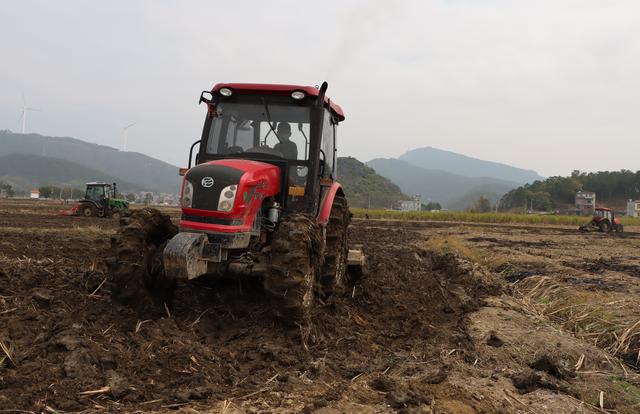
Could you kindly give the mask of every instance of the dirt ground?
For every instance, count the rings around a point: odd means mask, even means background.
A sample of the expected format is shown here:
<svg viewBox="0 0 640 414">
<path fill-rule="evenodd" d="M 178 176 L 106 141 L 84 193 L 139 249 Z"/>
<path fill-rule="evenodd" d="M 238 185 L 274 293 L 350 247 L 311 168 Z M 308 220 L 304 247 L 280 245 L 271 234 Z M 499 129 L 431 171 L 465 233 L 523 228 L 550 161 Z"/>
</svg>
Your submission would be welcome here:
<svg viewBox="0 0 640 414">
<path fill-rule="evenodd" d="M 55 212 L 64 206 L 40 203 L 0 201 L 0 412 L 115 412 L 314 413 L 549 413 L 640 412 L 640 377 L 637 372 L 640 353 L 640 308 L 637 297 L 640 290 L 640 234 L 609 235 L 581 234 L 571 228 L 413 223 L 355 220 L 350 229 L 350 242 L 363 244 L 370 261 L 370 273 L 327 303 L 317 305 L 305 341 L 298 329 L 280 325 L 272 316 L 259 282 L 248 280 L 203 280 L 180 284 L 173 305 L 149 317 L 112 302 L 105 262 L 116 221 L 58 216 Z"/>
</svg>

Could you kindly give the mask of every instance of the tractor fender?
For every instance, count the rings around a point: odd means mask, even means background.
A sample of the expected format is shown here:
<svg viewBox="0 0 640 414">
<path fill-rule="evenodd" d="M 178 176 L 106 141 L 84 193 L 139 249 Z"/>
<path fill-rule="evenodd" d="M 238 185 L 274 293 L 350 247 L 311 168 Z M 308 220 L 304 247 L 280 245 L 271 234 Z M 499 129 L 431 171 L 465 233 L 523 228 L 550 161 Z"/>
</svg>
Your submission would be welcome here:
<svg viewBox="0 0 640 414">
<path fill-rule="evenodd" d="M 332 206 L 336 195 L 345 195 L 343 190 L 342 185 L 337 182 L 333 182 L 328 188 L 324 187 L 323 193 L 317 218 L 317 222 L 322 225 L 326 225 L 328 223 L 331 211 Z"/>
</svg>

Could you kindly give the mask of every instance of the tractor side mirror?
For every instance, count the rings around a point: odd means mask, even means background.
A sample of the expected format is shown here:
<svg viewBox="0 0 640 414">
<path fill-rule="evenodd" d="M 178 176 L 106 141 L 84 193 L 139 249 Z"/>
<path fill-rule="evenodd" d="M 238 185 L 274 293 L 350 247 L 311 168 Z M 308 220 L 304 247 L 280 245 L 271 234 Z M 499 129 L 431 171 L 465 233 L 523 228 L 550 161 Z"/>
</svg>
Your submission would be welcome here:
<svg viewBox="0 0 640 414">
<path fill-rule="evenodd" d="M 204 102 L 208 104 L 212 103 L 213 98 L 213 94 L 209 91 L 202 91 L 200 96 L 198 104 Z"/>
</svg>

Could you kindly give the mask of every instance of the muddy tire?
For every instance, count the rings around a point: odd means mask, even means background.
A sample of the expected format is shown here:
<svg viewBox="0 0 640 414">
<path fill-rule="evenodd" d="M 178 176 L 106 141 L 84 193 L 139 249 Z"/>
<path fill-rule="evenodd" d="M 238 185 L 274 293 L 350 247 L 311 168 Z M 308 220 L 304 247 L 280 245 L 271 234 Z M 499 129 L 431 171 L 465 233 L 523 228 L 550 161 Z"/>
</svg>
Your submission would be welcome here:
<svg viewBox="0 0 640 414">
<path fill-rule="evenodd" d="M 618 233 L 622 233 L 624 230 L 623 225 L 621 224 L 619 224 L 616 226 L 616 230 Z"/>
<path fill-rule="evenodd" d="M 321 299 L 327 299 L 333 294 L 335 290 L 347 284 L 347 259 L 348 253 L 347 230 L 350 220 L 348 205 L 346 198 L 343 196 L 336 196 L 331 209 L 329 221 L 326 230 L 326 241 L 324 259 L 319 278 L 319 291 Z"/>
<path fill-rule="evenodd" d="M 296 323 L 305 319 L 309 314 L 315 300 L 315 287 L 322 260 L 322 246 L 321 229 L 314 218 L 301 214 L 290 214 L 279 223 L 272 236 L 269 257 L 268 270 L 264 280 L 264 289 L 270 297 L 273 311 L 277 317 L 286 322 Z"/>
<path fill-rule="evenodd" d="M 150 305 L 152 301 L 170 304 L 175 286 L 175 281 L 166 277 L 163 266 L 162 253 L 165 245 L 178 231 L 177 227 L 172 223 L 170 217 L 155 209 L 149 208 L 134 211 L 128 219 L 122 220 L 123 224 L 111 240 L 112 259 L 108 262 L 112 285 L 112 297 L 116 302 L 143 307 Z"/>
<path fill-rule="evenodd" d="M 85 217 L 90 217 L 98 215 L 94 206 L 87 204 L 85 204 L 81 206 L 80 210 L 80 214 Z"/>
<path fill-rule="evenodd" d="M 603 219 L 598 225 L 600 231 L 604 233 L 610 232 L 609 231 L 610 227 L 608 222 L 604 220 Z"/>
</svg>

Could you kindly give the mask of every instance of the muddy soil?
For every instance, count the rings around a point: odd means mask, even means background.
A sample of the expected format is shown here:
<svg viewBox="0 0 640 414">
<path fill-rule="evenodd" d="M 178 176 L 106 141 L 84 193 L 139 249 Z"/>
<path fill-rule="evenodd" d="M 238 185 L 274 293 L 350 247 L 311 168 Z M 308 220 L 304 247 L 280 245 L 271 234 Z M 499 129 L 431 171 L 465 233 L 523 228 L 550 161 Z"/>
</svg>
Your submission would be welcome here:
<svg viewBox="0 0 640 414">
<path fill-rule="evenodd" d="M 412 229 L 359 220 L 350 227 L 349 242 L 363 244 L 370 261 L 370 274 L 313 309 L 310 326 L 284 327 L 274 318 L 260 283 L 253 280 L 219 279 L 180 284 L 172 304 L 147 315 L 113 302 L 105 261 L 109 254 L 109 239 L 118 224 L 110 220 L 58 217 L 25 208 L 13 214 L 0 213 L 0 342 L 0 409 L 33 412 L 119 411 L 265 413 L 275 412 L 364 413 L 408 412 L 425 413 L 599 412 L 600 392 L 604 390 L 603 408 L 630 413 L 640 407 L 632 370 L 604 351 L 561 330 L 531 314 L 511 292 L 512 277 L 520 263 L 541 261 L 531 249 L 550 254 L 539 233 L 531 235 L 515 229 L 488 230 L 457 226 Z M 427 240 L 450 235 L 486 239 L 468 242 L 483 252 L 504 256 L 511 266 L 496 270 L 455 252 L 429 249 Z M 545 257 L 544 266 L 526 265 L 520 271 L 553 272 L 558 263 Z M 581 374 L 586 369 L 604 374 Z M 525 238 L 528 243 L 507 244 Z M 582 355 L 581 368 L 575 368 Z"/>
</svg>

